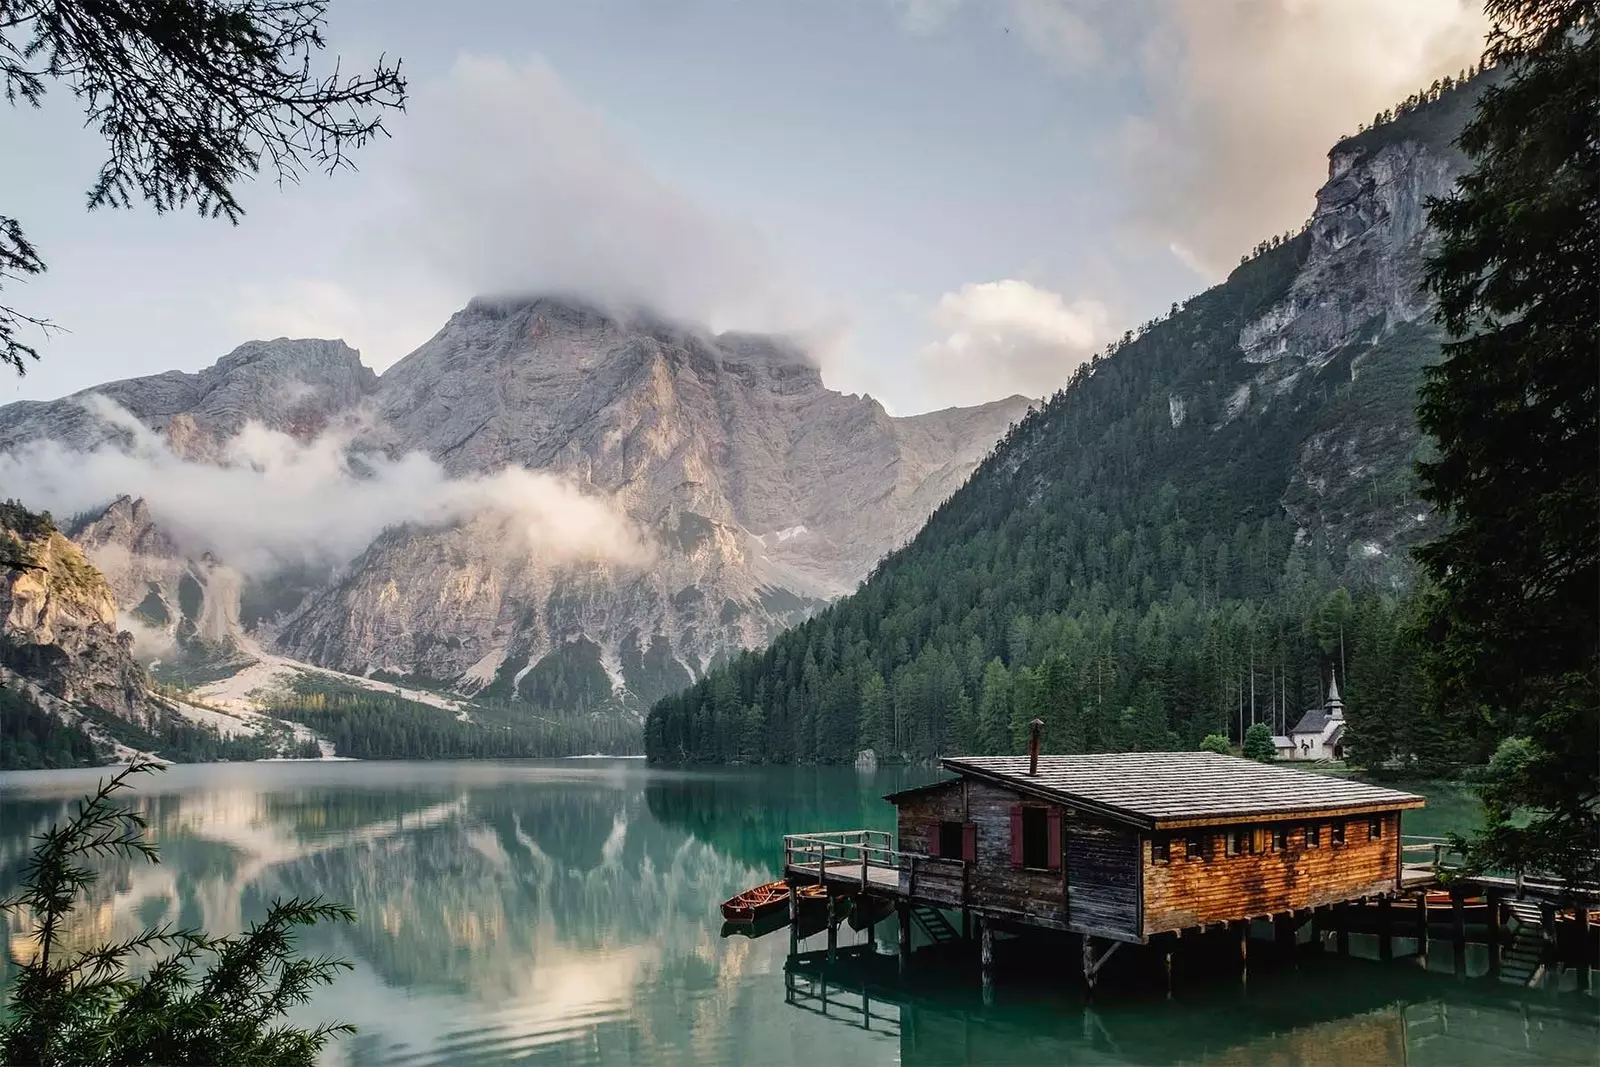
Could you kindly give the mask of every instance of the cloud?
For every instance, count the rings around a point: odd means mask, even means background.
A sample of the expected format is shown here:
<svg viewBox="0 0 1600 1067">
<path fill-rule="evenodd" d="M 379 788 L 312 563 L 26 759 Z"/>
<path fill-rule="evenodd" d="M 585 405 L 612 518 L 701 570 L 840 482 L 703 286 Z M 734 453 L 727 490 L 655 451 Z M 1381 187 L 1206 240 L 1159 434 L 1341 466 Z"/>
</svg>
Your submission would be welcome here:
<svg viewBox="0 0 1600 1067">
<path fill-rule="evenodd" d="M 407 131 L 399 219 L 388 221 L 399 251 L 408 249 L 454 285 L 468 287 L 474 296 L 553 291 L 651 307 L 657 311 L 723 328 L 770 328 L 791 323 L 790 302 L 758 234 L 713 214 L 657 176 L 624 143 L 601 112 L 579 99 L 548 64 L 537 58 L 519 64 L 471 55 L 458 58 L 446 80 L 419 89 Z"/>
<path fill-rule="evenodd" d="M 432 336 L 460 303 L 426 288 L 402 294 L 392 283 L 387 293 L 362 292 L 330 277 L 307 277 L 274 284 L 248 284 L 233 294 L 224 311 L 225 317 L 242 335 L 254 338 L 294 337 L 341 338 L 360 350 L 366 364 L 380 371 L 415 349 Z"/>
<path fill-rule="evenodd" d="M 1212 0 L 1173 0 L 1140 45 L 1147 108 L 1124 121 L 1107 154 L 1129 186 L 1133 225 L 1210 281 L 1221 276 L 1259 239 L 1299 226 L 1312 212 L 1314 191 L 1326 180 L 1326 152 L 1341 135 L 1354 133 L 1357 124 L 1438 77 L 1473 63 L 1481 51 L 1485 23 L 1478 0 L 1342 0 L 1338 4 L 1285 0 L 1255 3 L 1217 3 Z"/>
<path fill-rule="evenodd" d="M 1014 278 L 967 285 L 943 295 L 930 311 L 930 320 L 945 336 L 925 348 L 921 354 L 928 396 L 936 406 L 977 403 L 1016 393 L 1041 397 L 1064 385 L 1075 368 L 1091 356 L 1110 332 L 1108 309 L 1095 300 L 1081 299 L 1069 303 L 1060 295 Z"/>
<path fill-rule="evenodd" d="M 485 516 L 501 520 L 507 551 L 536 555 L 545 562 L 576 563 L 599 561 L 645 566 L 653 556 L 652 544 L 616 505 L 554 475 L 513 467 L 480 476 L 451 478 L 425 454 L 412 453 L 393 459 L 367 453 L 352 460 L 352 431 L 330 432 L 307 443 L 251 422 L 222 446 L 219 465 L 183 458 L 162 438 L 108 399 L 95 394 L 84 401 L 90 412 L 122 432 L 123 442 L 79 452 L 47 439 L 0 455 L 0 482 L 28 504 L 66 516 L 104 505 L 122 493 L 144 498 L 155 518 L 191 550 L 206 550 L 245 573 L 264 574 L 294 562 L 347 563 L 387 527 L 405 523 L 450 524 Z"/>
<path fill-rule="evenodd" d="M 961 0 L 888 0 L 902 26 L 907 32 L 920 36 L 934 34 L 944 29 L 961 5 Z"/>
<path fill-rule="evenodd" d="M 1097 3 L 1070 3 L 1066 0 L 1012 0 L 1009 6 L 1010 15 L 1019 30 L 1022 42 L 1038 55 L 1063 71 L 1074 72 L 1096 67 L 1103 58 L 1104 45 L 1101 32 L 1085 15 L 1101 6 Z"/>
</svg>

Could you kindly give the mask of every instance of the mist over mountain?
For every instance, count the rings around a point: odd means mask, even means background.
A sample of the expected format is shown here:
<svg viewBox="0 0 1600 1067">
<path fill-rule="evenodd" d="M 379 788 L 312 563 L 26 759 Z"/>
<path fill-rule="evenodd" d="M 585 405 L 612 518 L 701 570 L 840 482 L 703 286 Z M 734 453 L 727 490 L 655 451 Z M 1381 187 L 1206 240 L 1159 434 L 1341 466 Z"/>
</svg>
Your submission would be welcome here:
<svg viewBox="0 0 1600 1067">
<path fill-rule="evenodd" d="M 0 407 L 0 475 L 14 494 L 63 516 L 115 593 L 122 620 L 151 655 L 238 665 L 260 650 L 358 675 L 379 675 L 564 713 L 633 706 L 688 684 L 741 648 L 757 646 L 855 586 L 881 556 L 911 536 L 1028 406 L 1024 397 L 896 419 L 874 400 L 827 390 L 815 365 L 793 342 L 759 334 L 713 334 L 651 313 L 554 296 L 476 300 L 380 378 L 340 341 L 251 341 L 197 375 L 177 372 L 109 384 L 63 400 Z"/>
</svg>

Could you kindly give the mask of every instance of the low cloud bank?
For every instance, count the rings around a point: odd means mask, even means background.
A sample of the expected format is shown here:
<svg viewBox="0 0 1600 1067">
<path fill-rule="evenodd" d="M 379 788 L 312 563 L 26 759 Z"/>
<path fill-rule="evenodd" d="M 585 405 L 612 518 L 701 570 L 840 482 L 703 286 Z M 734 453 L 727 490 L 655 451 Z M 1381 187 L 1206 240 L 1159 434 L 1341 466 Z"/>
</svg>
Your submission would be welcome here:
<svg viewBox="0 0 1600 1067">
<path fill-rule="evenodd" d="M 394 460 L 372 453 L 352 454 L 353 431 L 328 432 L 306 443 L 252 422 L 223 445 L 219 464 L 179 456 L 167 441 L 110 400 L 92 395 L 84 403 L 93 414 L 123 431 L 125 445 L 105 444 L 84 452 L 47 439 L 0 455 L 0 480 L 9 495 L 63 517 L 100 507 L 123 494 L 144 498 L 154 517 L 190 550 L 210 552 L 245 573 L 266 574 L 292 563 L 347 563 L 386 528 L 402 524 L 452 524 L 485 515 L 504 520 L 505 550 L 556 563 L 606 562 L 642 566 L 653 558 L 653 546 L 642 530 L 611 501 L 584 491 L 570 480 L 513 466 L 491 474 L 453 478 L 424 453 L 411 453 Z"/>
</svg>

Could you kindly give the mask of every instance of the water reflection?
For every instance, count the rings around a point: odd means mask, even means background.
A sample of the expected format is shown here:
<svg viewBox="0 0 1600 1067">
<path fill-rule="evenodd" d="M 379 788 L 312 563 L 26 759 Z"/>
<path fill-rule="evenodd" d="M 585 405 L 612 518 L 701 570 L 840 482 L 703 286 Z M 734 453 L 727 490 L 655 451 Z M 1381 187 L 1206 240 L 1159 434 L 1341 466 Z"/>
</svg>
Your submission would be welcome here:
<svg viewBox="0 0 1600 1067">
<path fill-rule="evenodd" d="M 177 768 L 142 783 L 136 795 L 162 847 L 163 864 L 110 868 L 75 935 L 84 944 L 162 920 L 232 931 L 262 913 L 272 896 L 319 894 L 351 904 L 360 917 L 351 927 L 317 932 L 307 948 L 339 952 L 357 965 L 306 1017 L 351 1020 L 362 1032 L 329 1050 L 328 1064 L 547 1063 L 769 1063 L 1168 1062 L 1444 1062 L 1506 1062 L 1481 1053 L 1526 1032 L 1542 1062 L 1592 1062 L 1597 1036 L 1591 1000 L 1505 993 L 1389 967 L 1371 975 L 1273 980 L 1236 1006 L 1205 990 L 1170 1001 L 1135 997 L 1086 1009 L 1066 978 L 1003 986 L 995 1005 L 983 1006 L 970 971 L 918 973 L 904 986 L 865 935 L 845 935 L 853 957 L 827 976 L 833 1000 L 864 993 L 881 1019 L 865 1029 L 807 1009 L 795 990 L 824 976 L 787 965 L 787 935 L 723 938 L 717 902 L 776 873 L 783 831 L 889 826 L 893 815 L 880 794 L 929 776 L 927 771 L 792 770 L 666 774 L 626 762 L 262 765 Z M 33 834 L 94 784 L 95 773 L 0 774 L 0 863 L 9 879 Z M 1431 1043 L 1431 1028 L 1460 1036 L 1476 1025 L 1482 1037 Z M 26 950 L 26 939 L 13 924 L 4 931 L 14 954 Z M 1395 988 L 1400 974 L 1433 986 Z"/>
</svg>

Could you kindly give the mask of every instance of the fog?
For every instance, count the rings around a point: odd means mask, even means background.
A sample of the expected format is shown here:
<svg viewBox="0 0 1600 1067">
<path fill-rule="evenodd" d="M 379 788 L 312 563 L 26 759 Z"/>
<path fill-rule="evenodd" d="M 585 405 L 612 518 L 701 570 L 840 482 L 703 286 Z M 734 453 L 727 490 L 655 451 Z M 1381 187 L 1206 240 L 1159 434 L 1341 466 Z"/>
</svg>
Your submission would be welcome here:
<svg viewBox="0 0 1600 1067">
<path fill-rule="evenodd" d="M 291 563 L 346 563 L 386 528 L 401 524 L 454 524 L 480 515 L 503 519 L 506 551 L 557 563 L 604 562 L 645 566 L 654 556 L 647 535 L 610 501 L 558 476 L 514 467 L 471 477 L 449 477 L 431 457 L 415 452 L 393 459 L 374 453 L 351 453 L 358 428 L 333 430 L 305 443 L 252 421 L 223 445 L 219 464 L 183 457 L 128 412 L 96 394 L 83 403 L 96 416 L 123 431 L 124 445 L 105 444 L 83 452 L 46 439 L 0 455 L 0 481 L 10 494 L 34 509 L 50 509 L 59 519 L 104 506 L 121 494 L 144 498 L 155 519 L 189 551 L 208 551 L 244 573 L 260 575 Z"/>
</svg>

